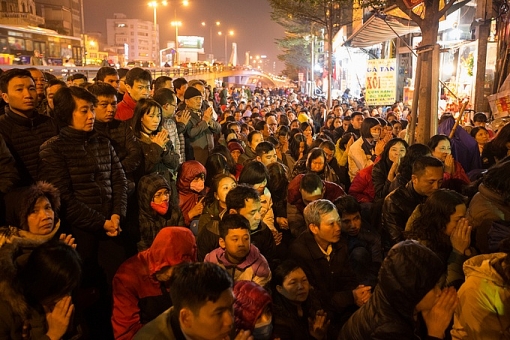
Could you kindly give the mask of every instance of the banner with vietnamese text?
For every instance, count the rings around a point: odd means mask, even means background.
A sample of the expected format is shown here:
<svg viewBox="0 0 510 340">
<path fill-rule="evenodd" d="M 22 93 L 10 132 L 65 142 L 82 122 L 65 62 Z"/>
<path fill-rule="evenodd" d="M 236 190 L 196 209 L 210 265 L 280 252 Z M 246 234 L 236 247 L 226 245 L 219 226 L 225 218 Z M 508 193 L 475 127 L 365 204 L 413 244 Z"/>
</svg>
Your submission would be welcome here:
<svg viewBox="0 0 510 340">
<path fill-rule="evenodd" d="M 393 105 L 396 101 L 396 85 L 397 87 L 396 58 L 390 59 L 375 59 L 367 61 L 366 86 L 365 99 L 367 105 Z"/>
</svg>

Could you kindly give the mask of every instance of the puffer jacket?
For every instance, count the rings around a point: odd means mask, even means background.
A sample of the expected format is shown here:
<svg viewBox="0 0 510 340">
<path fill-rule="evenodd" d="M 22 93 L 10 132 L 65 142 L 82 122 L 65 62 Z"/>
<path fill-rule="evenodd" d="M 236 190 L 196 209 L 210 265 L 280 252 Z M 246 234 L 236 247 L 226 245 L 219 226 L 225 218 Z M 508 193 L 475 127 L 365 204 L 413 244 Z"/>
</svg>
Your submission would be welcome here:
<svg viewBox="0 0 510 340">
<path fill-rule="evenodd" d="M 253 332 L 258 318 L 263 314 L 264 310 L 267 306 L 271 307 L 272 299 L 268 291 L 256 283 L 246 280 L 238 281 L 234 284 L 233 294 L 236 298 L 234 304 L 234 313 L 236 329 L 236 333 L 242 330 L 248 330 Z"/>
<path fill-rule="evenodd" d="M 419 204 L 424 203 L 427 197 L 419 195 L 414 189 L 411 181 L 406 186 L 398 188 L 386 196 L 384 200 L 382 212 L 382 222 L 383 226 L 382 233 L 382 242 L 384 250 L 388 250 L 395 244 L 405 239 L 403 235 L 408 219 Z"/>
<path fill-rule="evenodd" d="M 137 177 L 140 178 L 144 175 L 155 172 L 162 174 L 164 174 L 167 180 L 171 181 L 176 170 L 179 164 L 180 155 L 174 152 L 171 144 L 169 141 L 164 148 L 155 143 L 153 143 L 149 136 L 142 133 L 138 137 L 143 156 L 137 172 Z"/>
<path fill-rule="evenodd" d="M 494 221 L 510 221 L 510 204 L 504 200 L 502 196 L 481 183 L 479 186 L 479 192 L 475 194 L 469 205 L 466 215 L 471 225 L 476 232 L 476 245 L 481 253 L 489 253 L 487 236 L 491 226 Z"/>
<path fill-rule="evenodd" d="M 179 192 L 179 206 L 182 212 L 186 226 L 189 226 L 192 220 L 188 214 L 190 211 L 206 193 L 205 189 L 198 193 L 190 189 L 190 184 L 195 178 L 201 174 L 204 174 L 204 179 L 206 175 L 206 169 L 202 164 L 195 160 L 191 160 L 183 163 L 179 172 L 177 180 L 177 188 Z"/>
<path fill-rule="evenodd" d="M 17 168 L 16 167 L 16 163 L 1 134 L 0 135 L 0 203 L 2 195 L 10 191 L 10 190 L 20 179 Z"/>
<path fill-rule="evenodd" d="M 126 122 L 117 120 L 113 120 L 112 122 L 107 123 L 95 121 L 94 130 L 98 132 L 98 134 L 109 139 L 120 161 L 127 176 L 130 176 L 138 167 L 141 161 L 142 153 L 140 145 L 134 135 L 130 125 Z"/>
<path fill-rule="evenodd" d="M 359 203 L 370 203 L 374 201 L 376 194 L 372 177 L 373 172 L 374 164 L 373 164 L 359 171 L 354 178 L 349 188 L 349 194 L 356 198 Z"/>
<path fill-rule="evenodd" d="M 481 255 L 473 257 L 464 263 L 464 272 L 467 279 L 458 292 L 459 300 L 454 316 L 454 324 L 451 333 L 453 339 L 494 340 L 510 339 L 510 318 L 508 318 L 507 312 L 510 308 L 510 291 L 508 287 L 508 281 L 510 278 L 504 278 L 502 271 L 497 269 L 501 267 L 501 261 L 508 255 L 505 253 L 495 253 L 493 254 Z"/>
<path fill-rule="evenodd" d="M 6 106 L 6 113 L 0 117 L 0 133 L 4 138 L 6 144 L 15 160 L 21 180 L 19 186 L 29 185 L 38 179 L 39 149 L 44 142 L 58 134 L 58 128 L 55 121 L 51 118 L 47 116 L 37 114 L 34 118 L 26 118 L 14 113 Z"/>
<path fill-rule="evenodd" d="M 95 132 L 87 133 L 66 127 L 61 130 L 59 135 L 49 140 L 41 146 L 40 157 L 40 178 L 54 184 L 60 192 L 62 202 L 61 219 L 63 227 L 83 230 L 89 232 L 96 232 L 103 231 L 105 221 L 110 219 L 112 214 L 117 214 L 122 217 L 126 215 L 127 195 L 127 184 L 125 174 L 113 148 L 108 139 L 97 136 Z"/>
<path fill-rule="evenodd" d="M 196 250 L 195 239 L 190 230 L 182 227 L 169 227 L 163 229 L 158 233 L 150 247 L 125 261 L 119 268 L 113 279 L 113 312 L 111 318 L 115 339 L 130 339 L 146 324 L 171 307 L 172 303 L 168 291 L 163 283 L 156 280 L 155 275 L 158 271 L 168 266 L 172 267 L 181 263 L 196 261 Z"/>
<path fill-rule="evenodd" d="M 180 209 L 172 204 L 172 200 L 169 201 L 169 209 L 165 215 L 160 215 L 150 206 L 154 195 L 159 190 L 165 188 L 171 192 L 171 188 L 167 181 L 162 175 L 155 173 L 151 173 L 141 178 L 138 185 L 139 219 L 139 224 L 141 239 L 138 243 L 138 250 L 141 251 L 148 249 L 158 234 L 164 227 L 171 226 L 184 226 L 184 221 Z"/>
<path fill-rule="evenodd" d="M 353 340 L 378 339 L 427 339 L 426 335 L 420 334 L 420 330 L 414 318 L 414 311 L 417 304 L 436 284 L 444 271 L 442 262 L 431 250 L 413 241 L 405 241 L 392 248 L 383 263 L 379 273 L 378 284 L 368 302 L 355 312 L 343 327 L 338 339 Z"/>
<path fill-rule="evenodd" d="M 234 282 L 245 280 L 254 282 L 261 286 L 264 286 L 270 282 L 271 278 L 271 272 L 267 261 L 263 255 L 260 252 L 257 247 L 252 244 L 251 243 L 249 252 L 243 262 L 236 264 L 230 262 L 227 258 L 225 249 L 219 247 L 214 250 L 205 256 L 204 262 L 209 262 L 217 264 L 226 269 Z"/>
</svg>

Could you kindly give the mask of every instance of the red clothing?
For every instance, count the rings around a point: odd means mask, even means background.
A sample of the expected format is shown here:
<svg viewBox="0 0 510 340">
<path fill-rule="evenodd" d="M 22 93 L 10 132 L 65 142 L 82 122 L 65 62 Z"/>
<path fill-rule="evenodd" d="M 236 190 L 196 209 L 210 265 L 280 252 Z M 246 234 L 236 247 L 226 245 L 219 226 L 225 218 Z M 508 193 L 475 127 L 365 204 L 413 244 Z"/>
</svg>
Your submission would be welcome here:
<svg viewBox="0 0 510 340">
<path fill-rule="evenodd" d="M 458 161 L 454 160 L 455 167 L 455 171 L 452 175 L 444 171 L 442 188 L 445 188 L 457 191 L 458 192 L 462 192 L 462 187 L 465 185 L 470 184 L 470 180 L 462 166 Z"/>
<path fill-rule="evenodd" d="M 128 92 L 126 92 L 123 97 L 123 100 L 118 104 L 115 119 L 119 120 L 124 121 L 128 120 L 132 118 L 134 114 L 134 110 L 136 105 L 136 100 L 135 102 L 131 96 L 130 96 Z"/>
<path fill-rule="evenodd" d="M 288 196 L 287 200 L 290 205 L 295 205 L 298 210 L 302 213 L 305 207 L 305 205 L 302 199 L 301 194 L 299 189 L 300 187 L 301 181 L 305 174 L 299 174 L 289 183 L 288 190 Z M 323 181 L 324 186 L 325 190 L 323 197 L 325 199 L 327 199 L 333 202 L 340 197 L 346 195 L 346 194 L 342 187 L 335 183 L 326 181 Z"/>
<path fill-rule="evenodd" d="M 177 187 L 179 194 L 179 204 L 186 226 L 189 226 L 192 220 L 189 218 L 188 214 L 190 211 L 199 201 L 207 193 L 205 189 L 198 193 L 190 189 L 190 184 L 195 178 L 201 174 L 203 174 L 205 179 L 206 173 L 206 169 L 202 164 L 195 160 L 191 160 L 183 163 L 177 177 Z"/>
<path fill-rule="evenodd" d="M 189 229 L 182 227 L 165 227 L 159 232 L 150 248 L 141 252 L 125 261 L 119 268 L 113 280 L 113 310 L 111 320 L 115 339 L 132 339 L 145 323 L 149 322 L 167 309 L 171 307 L 171 301 L 167 292 L 162 287 L 162 283 L 155 279 L 155 273 L 165 267 L 176 265 L 183 262 L 196 261 L 196 245 L 194 236 Z"/>
<path fill-rule="evenodd" d="M 349 189 L 349 194 L 356 198 L 359 203 L 370 203 L 374 201 L 375 195 L 375 188 L 372 179 L 372 172 L 374 165 L 374 163 L 358 172 L 353 180 Z"/>
</svg>

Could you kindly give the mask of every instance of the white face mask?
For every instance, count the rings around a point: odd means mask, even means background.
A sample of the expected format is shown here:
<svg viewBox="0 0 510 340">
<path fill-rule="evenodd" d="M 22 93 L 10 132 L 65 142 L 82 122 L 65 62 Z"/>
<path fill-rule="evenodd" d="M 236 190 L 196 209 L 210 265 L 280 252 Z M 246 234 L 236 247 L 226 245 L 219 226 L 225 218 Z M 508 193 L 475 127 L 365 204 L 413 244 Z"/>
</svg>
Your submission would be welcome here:
<svg viewBox="0 0 510 340">
<path fill-rule="evenodd" d="M 380 137 L 380 134 L 378 133 L 371 133 L 372 136 L 375 141 L 378 141 Z"/>
</svg>

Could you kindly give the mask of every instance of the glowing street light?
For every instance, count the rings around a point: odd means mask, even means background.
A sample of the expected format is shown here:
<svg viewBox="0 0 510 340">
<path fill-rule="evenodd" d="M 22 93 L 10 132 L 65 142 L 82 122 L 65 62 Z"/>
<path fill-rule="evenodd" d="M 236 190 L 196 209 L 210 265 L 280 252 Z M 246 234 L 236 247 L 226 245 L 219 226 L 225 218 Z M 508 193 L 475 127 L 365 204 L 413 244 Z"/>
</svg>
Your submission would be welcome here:
<svg viewBox="0 0 510 340">
<path fill-rule="evenodd" d="M 166 5 L 168 4 L 166 0 L 164 0 L 160 2 L 156 1 L 151 1 L 148 3 L 149 7 L 152 7 L 153 9 L 153 15 L 154 31 L 158 30 L 157 29 L 157 8 L 160 4 L 164 6 L 168 6 Z"/>
</svg>

